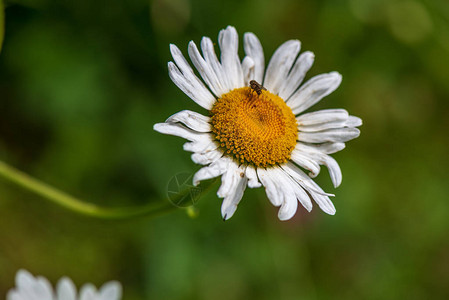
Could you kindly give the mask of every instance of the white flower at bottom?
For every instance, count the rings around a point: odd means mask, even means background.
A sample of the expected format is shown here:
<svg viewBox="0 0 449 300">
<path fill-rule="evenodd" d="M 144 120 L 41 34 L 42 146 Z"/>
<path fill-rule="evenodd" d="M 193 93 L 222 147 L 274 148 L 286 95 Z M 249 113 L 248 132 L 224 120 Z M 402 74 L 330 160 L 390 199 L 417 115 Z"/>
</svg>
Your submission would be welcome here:
<svg viewBox="0 0 449 300">
<path fill-rule="evenodd" d="M 201 41 L 202 55 L 193 41 L 189 43 L 188 51 L 191 61 L 204 81 L 199 79 L 176 45 L 169 45 L 174 61 L 168 63 L 169 75 L 173 82 L 196 103 L 209 111 L 208 116 L 185 110 L 171 116 L 163 123 L 154 124 L 154 129 L 159 132 L 182 137 L 188 140 L 184 145 L 184 150 L 192 152 L 192 161 L 204 166 L 194 175 L 193 182 L 196 186 L 200 181 L 221 176 L 222 183 L 217 193 L 219 197 L 224 198 L 221 209 L 223 218 L 228 219 L 234 214 L 246 187 L 255 188 L 263 185 L 272 204 L 280 208 L 278 216 L 280 220 L 289 220 L 295 213 L 300 202 L 309 212 L 312 208 L 312 199 L 326 213 L 335 215 L 335 207 L 328 197 L 334 195 L 326 193 L 311 179 L 319 174 L 321 165 L 326 165 L 335 188 L 341 184 L 342 176 L 338 163 L 329 155 L 343 149 L 346 142 L 359 136 L 360 132 L 356 127 L 362 124 L 361 118 L 349 115 L 345 109 L 328 109 L 302 114 L 306 110 L 334 91 L 341 83 L 342 76 L 336 72 L 318 75 L 301 85 L 314 60 L 314 54 L 307 51 L 298 56 L 301 43 L 297 40 L 287 41 L 276 50 L 265 71 L 265 61 L 262 47 L 257 37 L 251 33 L 244 33 L 245 58 L 241 61 L 238 55 L 238 34 L 234 27 L 229 26 L 219 33 L 220 61 L 217 57 L 211 39 L 205 36 Z M 308 176 L 302 169 L 309 170 Z"/>
<path fill-rule="evenodd" d="M 120 300 L 122 295 L 122 289 L 120 283 L 113 281 L 106 283 L 98 290 L 91 284 L 85 284 L 80 290 L 79 295 L 77 295 L 77 291 L 75 286 L 71 279 L 64 277 L 59 280 L 55 292 L 47 279 L 40 276 L 35 277 L 26 270 L 19 270 L 16 275 L 16 287 L 8 292 L 6 300 Z"/>
</svg>

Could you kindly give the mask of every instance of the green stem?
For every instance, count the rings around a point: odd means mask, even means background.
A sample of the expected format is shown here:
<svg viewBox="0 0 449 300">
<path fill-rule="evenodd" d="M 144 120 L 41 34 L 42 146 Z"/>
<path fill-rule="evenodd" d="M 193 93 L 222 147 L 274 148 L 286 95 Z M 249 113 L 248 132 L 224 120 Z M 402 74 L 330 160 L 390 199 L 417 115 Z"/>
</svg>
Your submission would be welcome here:
<svg viewBox="0 0 449 300">
<path fill-rule="evenodd" d="M 33 178 L 27 174 L 8 165 L 0 161 L 0 176 L 7 180 L 40 196 L 48 200 L 69 210 L 88 216 L 106 219 L 124 219 L 141 216 L 156 216 L 171 211 L 176 210 L 178 207 L 167 201 L 161 204 L 149 204 L 137 207 L 113 208 L 107 208 L 84 202 L 39 180 Z M 204 192 L 214 184 L 210 181 L 207 185 L 202 187 Z M 179 195 L 179 197 L 183 197 L 188 191 Z M 176 203 L 176 200 L 172 202 Z"/>
</svg>

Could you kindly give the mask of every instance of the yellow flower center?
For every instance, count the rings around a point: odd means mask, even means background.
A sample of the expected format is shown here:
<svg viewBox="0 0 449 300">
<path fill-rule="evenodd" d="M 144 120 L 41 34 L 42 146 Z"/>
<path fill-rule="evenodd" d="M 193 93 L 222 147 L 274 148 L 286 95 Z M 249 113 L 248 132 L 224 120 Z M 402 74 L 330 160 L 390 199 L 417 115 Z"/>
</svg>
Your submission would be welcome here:
<svg viewBox="0 0 449 300">
<path fill-rule="evenodd" d="M 248 87 L 231 90 L 216 101 L 211 111 L 211 121 L 216 140 L 218 140 L 225 153 L 231 154 L 241 163 L 251 164 L 261 168 L 283 163 L 288 161 L 297 141 L 298 132 L 296 119 L 290 108 L 285 103 L 283 99 L 263 89 L 260 94 Z"/>
</svg>

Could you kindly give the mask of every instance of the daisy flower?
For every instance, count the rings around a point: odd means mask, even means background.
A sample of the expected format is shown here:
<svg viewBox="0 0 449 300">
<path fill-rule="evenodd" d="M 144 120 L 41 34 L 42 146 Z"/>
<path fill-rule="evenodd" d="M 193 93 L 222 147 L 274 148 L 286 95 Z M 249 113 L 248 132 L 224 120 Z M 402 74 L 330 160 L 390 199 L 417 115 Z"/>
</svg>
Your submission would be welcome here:
<svg viewBox="0 0 449 300">
<path fill-rule="evenodd" d="M 314 60 L 314 54 L 308 51 L 299 54 L 301 44 L 299 40 L 290 40 L 281 45 L 274 53 L 266 69 L 263 50 L 259 39 L 252 33 L 245 33 L 243 41 L 245 56 L 241 62 L 238 53 L 238 34 L 234 27 L 229 26 L 219 33 L 218 42 L 220 50 L 220 60 L 216 55 L 213 42 L 207 36 L 201 39 L 201 54 L 193 40 L 188 44 L 188 53 L 192 62 L 203 81 L 199 79 L 179 49 L 173 44 L 169 47 L 174 61 L 168 63 L 169 75 L 173 82 L 196 103 L 208 111 L 206 115 L 187 110 L 180 111 L 167 119 L 165 123 L 154 124 L 154 129 L 161 133 L 178 136 L 189 140 L 184 145 L 184 150 L 192 152 L 192 161 L 205 166 L 194 175 L 193 182 L 197 186 L 200 181 L 220 176 L 222 183 L 217 193 L 219 197 L 224 198 L 221 209 L 223 219 L 228 219 L 234 214 L 246 187 L 255 188 L 264 186 L 268 198 L 273 205 L 280 208 L 278 214 L 279 220 L 288 220 L 294 216 L 299 203 L 310 212 L 313 200 L 326 213 L 335 215 L 335 207 L 328 197 L 333 195 L 325 192 L 311 179 L 319 174 L 321 164 L 328 168 L 334 186 L 338 187 L 343 179 L 338 163 L 329 155 L 343 149 L 346 142 L 359 136 L 360 132 L 356 127 L 362 124 L 361 118 L 349 115 L 345 109 L 329 109 L 306 113 L 302 113 L 339 87 L 342 77 L 338 72 L 332 72 L 315 76 L 301 85 Z"/>
<path fill-rule="evenodd" d="M 106 283 L 98 290 L 91 284 L 85 284 L 80 290 L 79 295 L 77 295 L 77 291 L 75 286 L 71 279 L 64 277 L 59 280 L 55 292 L 47 279 L 40 276 L 35 277 L 26 270 L 19 270 L 16 275 L 16 287 L 8 292 L 6 300 L 121 300 L 122 289 L 120 283 L 113 281 Z"/>
</svg>

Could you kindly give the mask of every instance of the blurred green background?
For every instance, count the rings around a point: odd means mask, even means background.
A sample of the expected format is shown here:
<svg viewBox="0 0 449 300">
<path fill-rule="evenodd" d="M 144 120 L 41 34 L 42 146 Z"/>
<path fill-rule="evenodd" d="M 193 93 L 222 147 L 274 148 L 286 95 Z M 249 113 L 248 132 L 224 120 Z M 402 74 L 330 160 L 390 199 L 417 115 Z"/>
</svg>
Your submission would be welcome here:
<svg viewBox="0 0 449 300">
<path fill-rule="evenodd" d="M 301 39 L 303 49 L 316 53 L 316 63 L 307 77 L 334 70 L 343 74 L 343 83 L 337 91 L 311 109 L 344 108 L 364 121 L 361 137 L 348 143 L 346 150 L 333 155 L 341 165 L 344 180 L 341 187 L 333 190 L 326 168 L 316 180 L 326 191 L 335 193 L 336 216 L 328 216 L 316 207 L 310 214 L 300 209 L 294 219 L 284 223 L 277 219 L 277 209 L 271 206 L 262 189 L 247 191 L 234 217 L 223 223 L 220 213 L 221 200 L 215 196 L 215 190 L 202 197 L 196 207 L 200 215 L 192 220 L 183 209 L 153 219 L 143 218 L 121 221 L 104 221 L 77 215 L 0 179 L 0 296 L 12 287 L 15 273 L 20 268 L 48 277 L 53 284 L 63 275 L 70 276 L 78 286 L 88 281 L 99 285 L 110 279 L 122 281 L 126 299 L 449 299 L 449 185 L 448 164 L 449 96 L 449 2 L 445 0 L 276 0 L 235 0 L 219 2 L 203 0 L 106 1 L 6 0 L 5 40 L 0 59 L 0 159 L 87 201 L 110 207 L 143 204 L 164 199 L 170 178 L 181 172 L 193 173 L 199 168 L 182 149 L 183 139 L 159 134 L 152 130 L 153 124 L 182 109 L 202 111 L 169 80 L 166 64 L 170 59 L 168 43 L 175 43 L 186 53 L 188 40 L 199 42 L 204 34 L 215 40 L 220 29 L 233 24 L 241 35 L 250 30 L 261 39 L 267 60 L 279 45 L 289 39 Z"/>
</svg>

